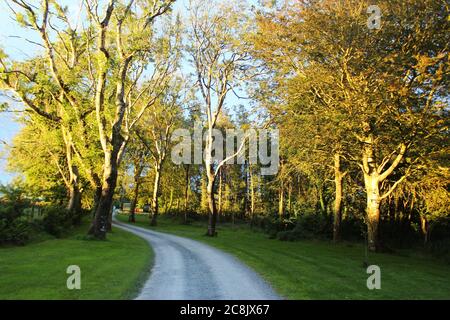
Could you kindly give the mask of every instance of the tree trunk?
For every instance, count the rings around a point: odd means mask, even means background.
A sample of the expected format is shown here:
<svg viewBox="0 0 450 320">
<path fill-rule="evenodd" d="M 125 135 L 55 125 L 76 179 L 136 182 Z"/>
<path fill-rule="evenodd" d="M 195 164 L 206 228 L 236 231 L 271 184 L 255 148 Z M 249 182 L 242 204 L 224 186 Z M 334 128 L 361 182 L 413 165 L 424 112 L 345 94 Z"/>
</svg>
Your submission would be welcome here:
<svg viewBox="0 0 450 320">
<path fill-rule="evenodd" d="M 249 201 L 250 195 L 249 197 L 250 192 L 249 179 L 249 172 L 250 164 L 249 165 L 248 161 L 245 161 L 245 185 L 244 204 L 244 218 L 246 218 L 250 216 L 250 208 Z"/>
<path fill-rule="evenodd" d="M 161 166 L 158 163 L 155 167 L 155 172 L 154 187 L 152 201 L 152 215 L 150 225 L 152 226 L 156 226 L 157 224 L 157 217 L 159 213 L 159 194 Z"/>
<path fill-rule="evenodd" d="M 173 202 L 173 196 L 174 190 L 175 189 L 171 188 L 170 193 L 170 197 L 168 205 L 165 211 L 165 213 L 170 214 L 172 210 Z"/>
<path fill-rule="evenodd" d="M 103 179 L 102 188 L 95 214 L 94 219 L 89 230 L 89 234 L 93 236 L 98 239 L 106 239 L 106 233 L 108 229 L 108 225 L 110 224 L 110 217 L 115 187 L 116 187 L 118 174 L 116 165 L 117 157 L 110 153 L 105 153 L 105 161 Z"/>
<path fill-rule="evenodd" d="M 79 213 L 81 210 L 81 203 L 82 195 L 77 185 L 72 185 L 69 191 L 69 201 L 67 207 L 68 212 Z"/>
<path fill-rule="evenodd" d="M 364 180 L 367 200 L 366 209 L 367 238 L 368 242 L 368 249 L 373 252 L 378 251 L 379 249 L 379 238 L 378 229 L 380 217 L 380 205 L 381 199 L 379 187 L 380 181 L 375 159 L 374 152 L 373 138 L 372 135 L 368 135 L 365 141 L 365 145 L 363 151 L 363 160 Z"/>
<path fill-rule="evenodd" d="M 79 212 L 81 209 L 81 193 L 79 185 L 79 174 L 78 167 L 73 164 L 73 143 L 71 137 L 71 135 L 67 133 L 67 129 L 63 126 L 61 129 L 62 134 L 65 145 L 66 156 L 66 160 L 69 172 L 69 178 L 67 183 L 66 181 L 66 185 L 68 185 L 69 191 L 69 200 L 67 206 L 68 211 L 72 212 Z"/>
<path fill-rule="evenodd" d="M 92 209 L 92 218 L 94 219 L 98 206 L 102 192 L 102 188 L 100 184 L 98 187 L 97 185 L 94 195 L 94 201 Z"/>
<path fill-rule="evenodd" d="M 253 225 L 254 220 L 255 208 L 255 201 L 254 182 L 254 177 L 252 171 L 251 165 L 249 165 L 250 184 L 250 190 L 251 202 L 250 209 L 252 225 Z"/>
<path fill-rule="evenodd" d="M 212 236 L 210 237 L 216 236 L 217 209 L 216 206 L 214 194 L 214 189 L 215 177 L 213 171 L 212 165 L 208 165 L 207 168 L 207 175 L 208 181 L 207 188 L 207 192 L 209 211 L 208 225 L 207 236 Z"/>
<path fill-rule="evenodd" d="M 107 178 L 102 186 L 102 190 L 97 207 L 94 219 L 90 229 L 88 233 L 99 239 L 106 239 L 107 226 L 111 209 L 115 186 L 117 181 L 117 172 L 112 172 Z"/>
<path fill-rule="evenodd" d="M 384 159 L 379 167 L 375 159 L 374 144 L 375 139 L 371 133 L 365 137 L 363 151 L 361 168 L 363 169 L 365 186 L 367 197 L 367 223 L 368 247 L 370 251 L 378 251 L 380 248 L 379 235 L 380 207 L 381 201 L 389 196 L 394 191 L 396 187 L 406 176 L 405 175 L 398 179 L 382 196 L 380 193 L 380 186 L 384 180 L 390 176 L 402 160 L 407 149 L 407 145 L 403 143 L 399 145 L 400 149 L 397 155 L 387 169 L 384 168 L 389 162 L 391 157 L 390 156 Z"/>
<path fill-rule="evenodd" d="M 202 174 L 201 179 L 201 192 L 200 209 L 201 213 L 209 213 L 208 193 L 207 188 L 208 182 L 208 178 L 206 174 Z"/>
<path fill-rule="evenodd" d="M 69 195 L 69 199 L 68 203 L 67 208 L 69 212 L 77 213 L 81 211 L 81 202 L 82 196 L 81 191 L 79 187 L 78 178 L 79 174 L 78 170 L 76 166 L 72 166 L 70 182 Z"/>
<path fill-rule="evenodd" d="M 111 200 L 111 204 L 107 219 L 106 228 L 107 232 L 111 232 L 112 230 L 112 202 Z"/>
<path fill-rule="evenodd" d="M 292 208 L 292 181 L 290 181 L 288 187 L 288 215 L 291 216 Z"/>
<path fill-rule="evenodd" d="M 139 171 L 139 175 L 135 174 L 134 179 L 134 184 L 133 197 L 130 208 L 129 222 L 135 222 L 135 210 L 136 208 L 139 195 L 140 183 L 140 173 Z"/>
<path fill-rule="evenodd" d="M 187 223 L 187 215 L 189 196 L 190 178 L 189 174 L 190 170 L 190 166 L 188 163 L 185 167 L 186 172 L 185 179 L 185 183 L 184 202 L 184 222 Z"/>
<path fill-rule="evenodd" d="M 319 203 L 321 212 L 325 215 L 327 215 L 327 204 L 325 202 L 323 188 L 323 187 L 320 183 L 317 188 L 318 189 Z"/>
<path fill-rule="evenodd" d="M 334 160 L 335 182 L 335 193 L 334 212 L 333 235 L 333 241 L 338 243 L 341 239 L 341 231 L 342 209 L 342 182 L 344 175 L 340 169 L 340 155 L 335 153 Z"/>
<path fill-rule="evenodd" d="M 367 196 L 367 224 L 368 246 L 369 250 L 374 252 L 379 250 L 379 236 L 378 231 L 380 216 L 380 207 L 381 199 L 379 191 L 379 183 L 378 176 L 375 172 L 371 175 L 367 175 L 365 178 L 365 184 Z"/>
<path fill-rule="evenodd" d="M 222 167 L 219 171 L 219 185 L 218 204 L 218 215 L 219 219 L 222 214 L 222 206 L 223 188 L 223 174 Z"/>
<path fill-rule="evenodd" d="M 368 246 L 369 250 L 374 252 L 379 250 L 379 236 L 378 231 L 380 216 L 380 205 L 379 200 L 374 197 L 369 197 L 367 200 L 367 216 L 368 238 Z"/>
<path fill-rule="evenodd" d="M 421 226 L 421 230 L 423 234 L 424 238 L 424 245 L 426 245 L 429 241 L 429 223 L 426 217 L 427 216 L 425 216 L 421 214 L 420 216 Z"/>
<path fill-rule="evenodd" d="M 280 219 L 283 217 L 284 213 L 284 188 L 283 183 L 282 181 L 280 186 L 279 193 L 279 205 L 278 212 Z"/>
</svg>

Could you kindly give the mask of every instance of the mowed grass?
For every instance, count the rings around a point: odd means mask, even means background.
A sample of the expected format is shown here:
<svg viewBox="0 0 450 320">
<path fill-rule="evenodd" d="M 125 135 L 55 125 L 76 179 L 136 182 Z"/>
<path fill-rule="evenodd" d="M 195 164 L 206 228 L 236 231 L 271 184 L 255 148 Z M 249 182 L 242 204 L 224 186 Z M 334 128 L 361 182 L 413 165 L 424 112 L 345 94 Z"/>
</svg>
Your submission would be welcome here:
<svg viewBox="0 0 450 320">
<path fill-rule="evenodd" d="M 381 290 L 369 290 L 366 285 L 368 274 L 363 266 L 364 256 L 364 246 L 360 244 L 335 244 L 324 241 L 309 241 L 287 242 L 271 239 L 264 233 L 242 226 L 218 225 L 218 237 L 214 238 L 205 237 L 206 225 L 198 223 L 191 225 L 184 225 L 168 217 L 160 216 L 157 227 L 150 227 L 148 217 L 138 215 L 136 225 L 159 231 L 167 232 L 201 241 L 228 252 L 235 256 L 252 268 L 268 281 L 280 295 L 288 299 L 450 299 L 450 266 L 430 258 L 410 257 L 388 254 L 369 254 L 369 264 L 378 265 L 381 269 Z M 120 221 L 127 221 L 127 216 L 119 216 Z"/>
<path fill-rule="evenodd" d="M 33 243 L 23 247 L 14 247 L 0 248 L 0 299 L 128 299 L 133 298 L 148 275 L 152 261 L 153 253 L 146 241 L 136 236 L 116 228 L 107 237 L 107 241 L 84 240 L 88 225 L 83 225 L 72 232 L 71 236 L 63 239 L 52 239 L 37 243 Z M 66 284 L 67 278 L 71 275 L 66 273 L 67 267 L 71 265 L 78 265 L 81 270 L 81 290 L 69 290 Z"/>
</svg>

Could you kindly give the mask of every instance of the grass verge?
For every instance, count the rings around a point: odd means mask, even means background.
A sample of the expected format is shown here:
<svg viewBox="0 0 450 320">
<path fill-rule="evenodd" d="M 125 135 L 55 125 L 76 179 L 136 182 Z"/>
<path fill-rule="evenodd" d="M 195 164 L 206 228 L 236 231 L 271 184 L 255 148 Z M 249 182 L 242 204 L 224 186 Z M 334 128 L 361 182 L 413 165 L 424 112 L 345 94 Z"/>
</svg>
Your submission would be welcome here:
<svg viewBox="0 0 450 320">
<path fill-rule="evenodd" d="M 74 230 L 69 236 L 63 239 L 51 239 L 21 247 L 12 247 L 0 248 L 0 299 L 129 299 L 135 297 L 143 282 L 147 278 L 153 258 L 153 252 L 146 241 L 125 231 L 115 228 L 109 233 L 106 241 L 84 240 L 88 225 L 82 225 Z M 67 290 L 66 281 L 69 276 L 66 272 L 68 265 L 78 265 L 81 270 L 81 290 Z"/>
<path fill-rule="evenodd" d="M 172 233 L 204 242 L 234 255 L 256 271 L 272 285 L 279 294 L 289 299 L 450 299 L 450 266 L 431 258 L 407 257 L 390 254 L 369 254 L 369 263 L 377 265 L 381 268 L 381 290 L 368 290 L 366 283 L 369 276 L 363 266 L 364 256 L 364 248 L 361 244 L 347 243 L 336 245 L 330 242 L 316 241 L 283 242 L 278 240 L 270 239 L 262 231 L 252 230 L 246 226 L 218 225 L 218 237 L 214 238 L 205 237 L 206 227 L 203 223 L 195 223 L 191 225 L 183 225 L 177 220 L 164 216 L 159 217 L 158 226 L 150 228 L 148 216 L 137 216 L 136 225 L 154 230 Z M 122 221 L 127 222 L 127 215 L 117 217 Z"/>
</svg>

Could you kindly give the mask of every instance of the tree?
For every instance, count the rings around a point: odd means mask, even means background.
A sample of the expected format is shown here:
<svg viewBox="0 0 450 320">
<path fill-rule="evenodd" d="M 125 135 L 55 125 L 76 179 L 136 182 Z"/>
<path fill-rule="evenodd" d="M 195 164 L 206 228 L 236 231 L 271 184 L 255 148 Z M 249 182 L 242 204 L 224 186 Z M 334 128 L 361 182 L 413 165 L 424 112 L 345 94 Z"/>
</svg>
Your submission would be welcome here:
<svg viewBox="0 0 450 320">
<path fill-rule="evenodd" d="M 15 137 L 10 147 L 9 145 L 8 170 L 15 172 L 20 172 L 24 178 L 24 184 L 30 193 L 34 193 L 36 197 L 42 197 L 48 201 L 55 203 L 65 203 L 69 211 L 79 211 L 81 208 L 81 194 L 83 190 L 83 182 L 78 180 L 80 195 L 76 198 L 74 197 L 66 155 L 66 150 L 61 133 L 57 128 L 47 127 L 39 117 L 36 120 L 30 119 L 24 123 L 25 125 L 19 133 Z M 61 187 L 61 181 L 65 182 Z M 39 136 L 39 140 L 35 139 Z"/>
<path fill-rule="evenodd" d="M 178 54 L 167 49 L 172 47 L 167 45 L 170 41 L 160 41 L 159 52 L 153 48 L 155 44 L 152 40 L 153 31 L 151 27 L 156 18 L 169 11 L 173 0 L 157 1 L 147 7 L 146 1 L 139 3 L 131 0 L 125 5 L 117 1 L 111 0 L 106 8 L 103 19 L 97 12 L 97 7 L 86 1 L 85 3 L 90 21 L 95 27 L 97 40 L 96 59 L 91 67 L 97 72 L 95 77 L 96 87 L 93 102 L 95 106 L 99 136 L 104 156 L 102 187 L 102 192 L 90 233 L 99 238 L 104 238 L 106 230 L 105 226 L 109 220 L 114 192 L 117 181 L 118 169 L 130 137 L 130 133 L 148 108 L 153 104 L 160 92 L 166 88 L 167 76 L 175 71 Z M 109 81 L 115 84 L 115 107 L 112 124 L 108 126 L 106 109 L 110 106 L 105 99 L 105 91 Z M 155 60 L 153 73 L 144 86 L 139 87 L 145 70 L 150 64 Z M 140 105 L 140 110 L 135 108 L 141 100 L 144 93 L 148 100 Z M 116 41 L 106 41 L 110 38 Z"/>
<path fill-rule="evenodd" d="M 347 172 L 343 168 L 343 158 L 347 151 L 348 131 L 343 127 L 342 122 L 345 118 L 340 112 L 341 95 L 340 90 L 336 88 L 335 82 L 330 82 L 322 70 L 320 64 L 311 63 L 303 65 L 308 58 L 302 50 L 299 34 L 303 31 L 289 17 L 290 12 L 259 11 L 257 15 L 258 27 L 252 38 L 254 56 L 264 61 L 268 70 L 266 79 L 260 85 L 260 94 L 259 98 L 261 105 L 269 110 L 272 120 L 281 129 L 281 145 L 286 159 L 285 167 L 279 176 L 280 189 L 279 194 L 280 200 L 284 199 L 284 189 L 288 189 L 288 194 L 292 193 L 292 181 L 287 181 L 291 175 L 297 171 L 307 175 L 315 185 L 318 201 L 318 206 L 323 213 L 327 212 L 326 196 L 325 195 L 326 183 L 334 172 L 334 210 L 333 237 L 334 241 L 340 241 L 340 225 L 342 217 L 343 180 Z M 284 213 L 283 202 L 279 202 L 279 214 Z M 292 132 L 301 132 L 301 135 L 293 135 Z"/>
<path fill-rule="evenodd" d="M 257 44 L 262 48 L 272 48 L 285 40 L 288 44 L 280 46 L 283 50 L 270 50 L 262 56 L 283 66 L 279 70 L 286 75 L 289 81 L 296 78 L 301 97 L 310 96 L 327 108 L 315 110 L 321 112 L 328 110 L 331 117 L 335 117 L 335 124 L 331 128 L 338 131 L 336 154 L 344 156 L 358 165 L 362 171 L 366 195 L 366 218 L 369 248 L 373 251 L 379 249 L 378 228 L 380 217 L 380 203 L 390 195 L 407 177 L 417 158 L 407 163 L 403 161 L 413 145 L 426 146 L 432 136 L 441 134 L 438 118 L 446 103 L 448 76 L 448 56 L 447 52 L 448 34 L 444 31 L 448 23 L 444 1 L 388 1 L 378 3 L 383 15 L 381 28 L 373 30 L 367 27 L 366 1 L 320 1 L 314 2 L 300 1 L 280 14 L 269 16 L 268 28 L 273 28 L 273 36 Z M 423 23 L 423 16 L 432 17 L 428 23 Z M 340 148 L 348 144 L 351 148 Z M 345 136 L 338 133 L 347 132 Z M 261 18 L 263 24 L 267 20 Z"/>
<path fill-rule="evenodd" d="M 209 210 L 209 218 L 207 236 L 216 236 L 217 207 L 215 196 L 216 190 L 215 183 L 220 169 L 229 159 L 225 159 L 214 164 L 213 153 L 214 131 L 216 127 L 218 118 L 225 104 L 228 95 L 233 92 L 239 85 L 252 77 L 251 70 L 250 56 L 243 51 L 239 43 L 239 33 L 244 31 L 242 24 L 242 17 L 239 13 L 239 9 L 234 3 L 226 4 L 219 4 L 214 1 L 197 1 L 191 3 L 190 27 L 188 29 L 188 50 L 195 72 L 196 83 L 202 100 L 202 111 L 206 118 L 207 133 L 205 141 L 204 160 L 207 182 L 206 188 Z M 243 142 L 237 150 L 242 151 Z"/>
<path fill-rule="evenodd" d="M 43 0 L 39 8 L 25 1 L 13 0 L 15 7 L 11 7 L 19 23 L 37 32 L 40 38 L 40 45 L 45 49 L 44 62 L 51 79 L 44 73 L 47 88 L 51 84 L 50 96 L 54 104 L 58 105 L 58 109 L 48 111 L 35 102 L 36 96 L 30 93 L 30 84 L 37 84 L 39 90 L 43 82 L 33 74 L 12 68 L 2 60 L 2 79 L 7 88 L 13 90 L 26 107 L 51 121 L 59 123 L 64 130 L 72 149 L 80 161 L 86 159 L 74 142 L 75 131 L 82 132 L 81 141 L 89 137 L 87 119 L 90 114 L 95 113 L 94 121 L 98 130 L 98 137 L 103 153 L 102 178 L 97 177 L 93 170 L 96 166 L 89 161 L 84 167 L 91 179 L 98 188 L 95 211 L 95 217 L 89 232 L 97 238 L 104 238 L 108 229 L 113 195 L 117 180 L 117 172 L 132 130 L 147 109 L 165 87 L 166 77 L 175 70 L 178 53 L 171 51 L 167 41 L 162 41 L 152 27 L 158 17 L 169 12 L 173 0 L 159 1 L 120 1 L 110 0 L 101 15 L 96 1 L 84 0 L 83 5 L 84 12 L 83 31 L 78 31 L 78 26 L 72 27 L 67 16 L 67 10 L 55 1 Z M 146 103 L 140 103 L 140 110 L 136 108 L 144 92 L 149 99 Z M 144 72 L 150 65 L 153 71 L 149 74 Z"/>
<path fill-rule="evenodd" d="M 160 187 L 163 168 L 167 156 L 170 150 L 172 134 L 181 120 L 181 108 L 183 96 L 182 85 L 180 80 L 174 79 L 164 96 L 160 97 L 154 104 L 149 113 L 145 116 L 142 128 L 138 128 L 136 134 L 149 153 L 153 161 L 154 178 L 153 189 L 152 204 L 151 225 L 155 226 L 157 223 L 157 217 L 159 213 L 159 199 L 161 191 Z"/>
<path fill-rule="evenodd" d="M 126 169 L 132 170 L 133 174 L 133 186 L 130 210 L 129 222 L 135 222 L 135 212 L 137 205 L 140 193 L 141 186 L 143 181 L 143 174 L 145 170 L 148 165 L 150 155 L 149 151 L 146 146 L 141 143 L 140 139 L 136 135 L 136 137 L 130 140 L 125 157 L 126 157 L 125 161 L 130 167 Z"/>
</svg>

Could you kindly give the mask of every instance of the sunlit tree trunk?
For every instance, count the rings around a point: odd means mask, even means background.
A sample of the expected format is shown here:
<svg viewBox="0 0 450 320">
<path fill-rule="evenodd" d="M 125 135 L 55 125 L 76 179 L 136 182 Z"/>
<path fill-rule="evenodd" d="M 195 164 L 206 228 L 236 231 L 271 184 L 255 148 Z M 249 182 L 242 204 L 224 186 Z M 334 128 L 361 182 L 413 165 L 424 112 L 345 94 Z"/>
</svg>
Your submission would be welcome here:
<svg viewBox="0 0 450 320">
<path fill-rule="evenodd" d="M 165 213 L 166 213 L 170 214 L 172 209 L 173 203 L 173 195 L 174 191 L 173 186 L 170 191 L 170 196 L 168 204 L 166 210 L 165 208 Z"/>
<path fill-rule="evenodd" d="M 190 174 L 189 176 L 190 170 L 190 165 L 188 164 L 186 165 L 185 166 L 185 181 L 184 200 L 184 222 L 187 223 L 187 218 L 188 218 L 187 214 L 189 197 L 190 179 Z"/>
<path fill-rule="evenodd" d="M 288 207 L 287 205 L 288 210 L 288 214 L 291 215 L 292 209 L 292 181 L 290 181 L 288 185 Z"/>
<path fill-rule="evenodd" d="M 214 194 L 214 186 L 216 175 L 215 177 L 214 170 L 212 164 L 206 165 L 208 182 L 207 185 L 207 197 L 209 209 L 208 225 L 207 234 L 209 236 L 216 236 L 217 209 Z M 205 162 L 208 163 L 210 162 Z"/>
<path fill-rule="evenodd" d="M 366 192 L 367 201 L 366 208 L 366 219 L 367 229 L 368 249 L 371 251 L 376 251 L 380 250 L 379 235 L 380 207 L 381 201 L 390 195 L 394 191 L 396 187 L 407 176 L 403 176 L 392 185 L 386 193 L 382 194 L 380 192 L 380 187 L 382 182 L 391 175 L 402 159 L 406 151 L 406 145 L 402 143 L 399 147 L 400 149 L 394 160 L 386 170 L 383 169 L 390 161 L 391 155 L 384 158 L 380 165 L 377 164 L 374 154 L 374 139 L 372 135 L 368 135 L 364 141 L 364 143 L 361 168 L 362 168 L 364 175 L 364 181 Z"/>
<path fill-rule="evenodd" d="M 324 195 L 323 184 L 321 183 L 320 182 L 317 186 L 319 204 L 321 212 L 325 215 L 327 214 L 327 205 L 325 202 Z"/>
<path fill-rule="evenodd" d="M 69 199 L 67 207 L 68 211 L 72 212 L 77 213 L 81 211 L 81 207 L 82 193 L 79 187 L 78 180 L 78 173 L 76 167 L 72 169 L 77 172 L 73 178 L 69 191 Z"/>
<path fill-rule="evenodd" d="M 154 184 L 152 200 L 152 213 L 150 225 L 155 226 L 157 225 L 157 217 L 159 213 L 159 200 L 160 186 L 161 168 L 161 164 L 157 163 L 155 166 L 155 173 Z"/>
<path fill-rule="evenodd" d="M 366 213 L 367 235 L 368 247 L 370 251 L 377 251 L 379 248 L 379 240 L 378 229 L 380 217 L 380 202 L 381 202 L 379 186 L 379 175 L 376 166 L 376 162 L 374 155 L 373 137 L 370 134 L 366 139 L 363 151 L 363 162 L 365 167 L 364 178 L 366 193 Z"/>
<path fill-rule="evenodd" d="M 284 212 L 284 185 L 283 181 L 281 181 L 279 191 L 279 201 L 278 214 L 281 220 L 282 216 L 283 218 Z"/>
<path fill-rule="evenodd" d="M 250 191 L 251 203 L 250 208 L 251 218 L 253 222 L 255 211 L 255 191 L 254 180 L 254 176 L 252 170 L 251 165 L 249 165 L 250 184 Z"/>
<path fill-rule="evenodd" d="M 420 214 L 421 229 L 424 239 L 424 245 L 426 245 L 429 241 L 429 224 L 428 220 L 425 215 Z"/>
<path fill-rule="evenodd" d="M 345 175 L 341 170 L 341 165 L 340 156 L 337 152 L 334 156 L 334 160 L 335 182 L 335 193 L 334 212 L 333 235 L 333 242 L 337 242 L 341 240 L 341 232 L 342 210 L 342 201 L 343 189 L 342 182 Z"/>
<path fill-rule="evenodd" d="M 222 214 L 222 206 L 223 200 L 222 202 L 223 192 L 223 172 L 222 167 L 219 171 L 219 183 L 218 200 L 218 216 L 220 217 Z"/>
<path fill-rule="evenodd" d="M 106 36 L 109 24 L 114 8 L 114 2 L 111 2 L 106 9 L 106 15 L 102 23 L 97 26 L 99 32 L 97 40 L 98 46 L 99 61 L 103 62 L 97 72 L 95 99 L 94 101 L 100 141 L 104 155 L 102 186 L 102 190 L 94 219 L 88 233 L 99 239 L 105 239 L 107 230 L 111 228 L 110 223 L 110 217 L 112 206 L 114 191 L 117 184 L 119 153 L 123 146 L 122 123 L 126 106 L 124 100 L 124 84 L 128 67 L 131 57 L 120 62 L 119 79 L 117 82 L 116 95 L 116 113 L 112 127 L 112 132 L 110 137 L 107 136 L 106 121 L 104 117 L 105 101 L 105 91 L 107 79 L 107 65 L 110 59 L 110 56 L 106 48 Z"/>
</svg>

